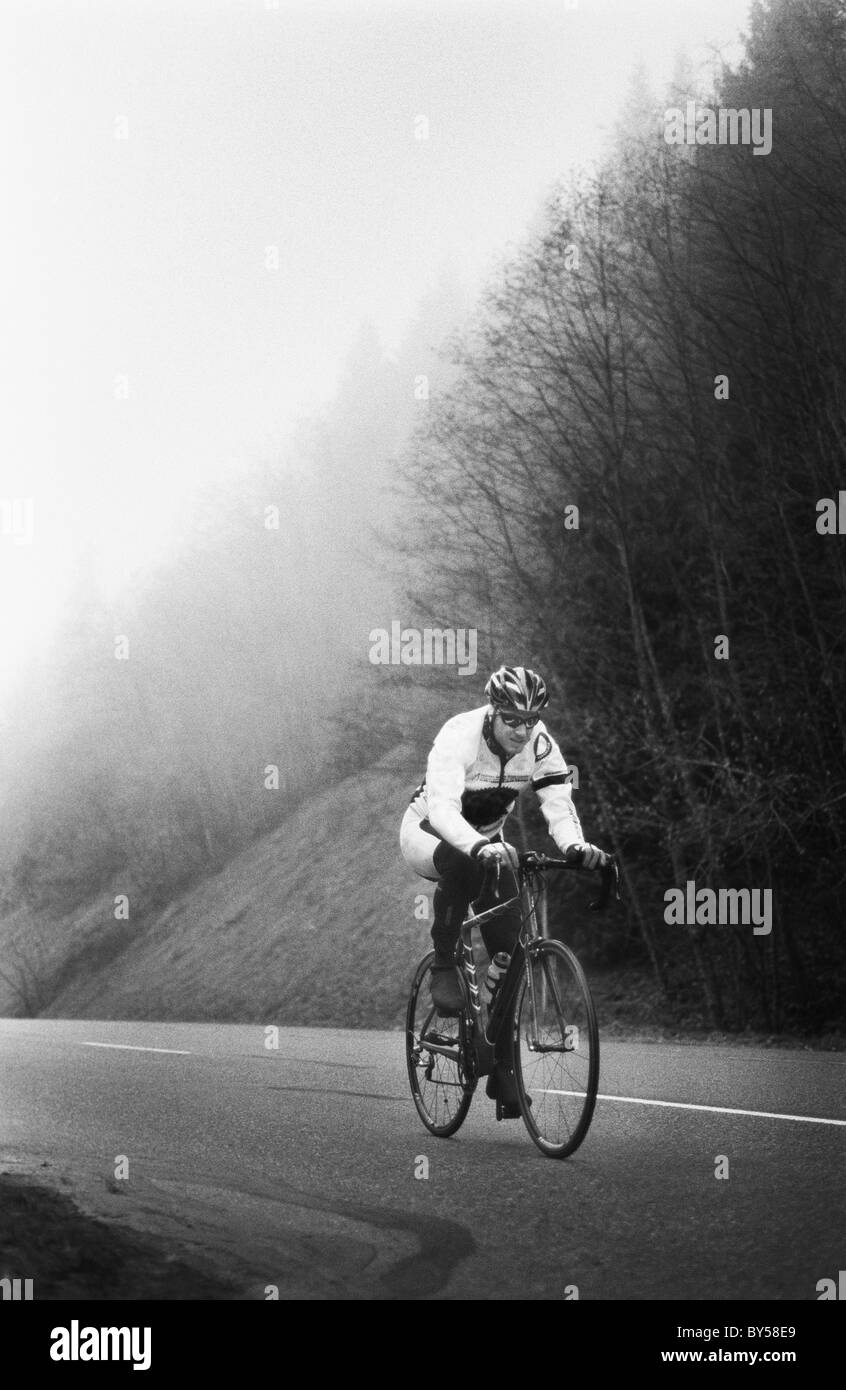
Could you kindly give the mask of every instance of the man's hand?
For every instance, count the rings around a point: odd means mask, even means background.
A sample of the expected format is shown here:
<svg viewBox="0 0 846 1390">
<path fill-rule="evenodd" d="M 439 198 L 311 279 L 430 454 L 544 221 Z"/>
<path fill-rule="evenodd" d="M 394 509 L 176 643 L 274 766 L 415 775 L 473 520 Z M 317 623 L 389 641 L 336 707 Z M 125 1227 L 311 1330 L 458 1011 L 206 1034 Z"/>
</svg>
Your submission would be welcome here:
<svg viewBox="0 0 846 1390">
<path fill-rule="evenodd" d="M 476 857 L 484 864 L 490 864 L 495 861 L 503 864 L 508 862 L 508 857 L 505 845 L 502 843 L 490 843 L 480 848 Z"/>
<path fill-rule="evenodd" d="M 609 860 L 609 856 L 599 848 L 589 843 L 579 842 L 568 847 L 567 855 L 579 853 L 582 865 L 585 869 L 592 870 L 605 867 Z"/>
<path fill-rule="evenodd" d="M 501 870 L 509 864 L 510 860 L 507 846 L 501 842 L 493 842 L 485 845 L 479 849 L 476 857 L 486 871 L 495 869 L 494 880 L 498 892 Z"/>
</svg>

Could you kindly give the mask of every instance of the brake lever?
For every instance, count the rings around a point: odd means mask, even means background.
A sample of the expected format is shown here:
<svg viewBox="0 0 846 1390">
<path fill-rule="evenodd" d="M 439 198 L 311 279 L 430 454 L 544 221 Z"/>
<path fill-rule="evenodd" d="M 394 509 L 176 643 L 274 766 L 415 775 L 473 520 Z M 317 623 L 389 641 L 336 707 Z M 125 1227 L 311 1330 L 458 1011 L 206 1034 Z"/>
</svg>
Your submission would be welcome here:
<svg viewBox="0 0 846 1390">
<path fill-rule="evenodd" d="M 616 856 L 610 856 L 608 861 L 601 871 L 601 882 L 599 895 L 595 901 L 589 904 L 589 911 L 601 911 L 607 906 L 613 885 L 615 900 L 621 902 L 620 875 L 619 865 Z"/>
<path fill-rule="evenodd" d="M 498 857 L 492 858 L 486 858 L 483 864 L 483 880 L 482 887 L 475 901 L 480 901 L 486 888 L 491 885 L 495 896 L 498 891 L 501 864 Z"/>
</svg>

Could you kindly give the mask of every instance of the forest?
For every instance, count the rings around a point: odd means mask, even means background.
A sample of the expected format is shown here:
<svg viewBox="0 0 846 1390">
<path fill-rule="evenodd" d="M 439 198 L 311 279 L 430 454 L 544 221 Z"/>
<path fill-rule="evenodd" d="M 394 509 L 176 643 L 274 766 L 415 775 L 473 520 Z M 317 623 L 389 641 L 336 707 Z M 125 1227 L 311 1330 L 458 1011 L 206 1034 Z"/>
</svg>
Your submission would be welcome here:
<svg viewBox="0 0 846 1390">
<path fill-rule="evenodd" d="M 827 0 L 785 1 L 752 10 L 745 62 L 722 76 L 719 92 L 694 94 L 699 108 L 771 112 L 773 148 L 762 158 L 744 143 L 677 143 L 673 112 L 657 110 L 635 85 L 613 155 L 598 172 L 556 192 L 534 237 L 506 267 L 457 353 L 458 381 L 416 439 L 407 474 L 430 551 L 426 614 L 480 626 L 494 659 L 517 650 L 552 682 L 580 771 L 580 808 L 596 839 L 607 838 L 624 863 L 631 926 L 668 1000 L 696 995 L 712 1027 L 825 1028 L 842 1019 L 846 783 L 844 675 L 846 544 L 830 519 L 844 484 L 844 373 L 846 10 Z M 664 895 L 690 881 L 715 889 L 771 890 L 774 930 L 756 938 L 748 926 L 667 923 Z"/>
</svg>

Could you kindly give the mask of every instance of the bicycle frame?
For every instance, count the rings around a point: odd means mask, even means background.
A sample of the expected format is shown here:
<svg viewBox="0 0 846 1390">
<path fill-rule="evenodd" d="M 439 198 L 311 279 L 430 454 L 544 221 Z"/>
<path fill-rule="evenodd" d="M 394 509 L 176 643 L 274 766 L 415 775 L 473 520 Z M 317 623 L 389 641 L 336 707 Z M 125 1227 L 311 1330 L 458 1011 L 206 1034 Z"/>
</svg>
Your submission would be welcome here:
<svg viewBox="0 0 846 1390">
<path fill-rule="evenodd" d="M 426 1051 L 454 1058 L 463 1053 L 464 1071 L 472 1080 L 476 1076 L 480 1045 L 475 1036 L 477 1031 L 484 1043 L 492 1047 L 499 1030 L 499 1024 L 493 1039 L 488 1036 L 493 1015 L 489 1017 L 487 1031 L 481 1027 L 483 1003 L 471 941 L 471 929 L 479 923 L 506 912 L 521 895 L 519 894 L 480 914 L 469 913 L 462 924 L 455 950 L 456 965 L 465 982 L 470 1009 L 462 1016 L 460 1024 L 460 1038 L 458 1046 L 433 1041 L 429 1027 L 438 1010 L 433 1006 L 422 1030 L 426 1037 Z M 496 1003 L 498 1009 L 500 1000 L 506 993 L 506 985 L 511 977 L 515 983 L 519 980 L 520 970 L 513 970 L 519 948 L 515 948 L 509 968 L 500 986 Z M 507 991 L 509 999 L 513 993 L 513 987 Z M 470 1036 L 465 1033 L 469 1024 Z"/>
<path fill-rule="evenodd" d="M 482 999 L 477 980 L 471 942 L 471 930 L 475 927 L 505 913 L 516 903 L 520 904 L 521 926 L 508 969 L 501 982 L 485 1029 L 479 1029 L 486 1044 L 495 1048 L 503 1019 L 506 1015 L 521 976 L 525 960 L 526 948 L 541 936 L 537 909 L 546 886 L 539 882 L 535 886 L 533 871 L 518 864 L 516 852 L 506 845 L 518 883 L 518 894 L 480 913 L 470 912 L 462 924 L 457 951 L 457 962 L 467 981 L 474 1023 L 481 1025 Z M 536 1014 L 532 974 L 530 970 L 528 974 L 532 1001 L 533 1018 Z"/>
<path fill-rule="evenodd" d="M 482 1032 L 485 1043 L 496 1049 L 503 1020 L 509 1013 L 527 957 L 534 943 L 544 939 L 538 910 L 545 897 L 546 887 L 542 874 L 549 868 L 579 869 L 580 865 L 565 860 L 549 859 L 533 853 L 521 855 L 506 843 L 507 856 L 518 883 L 518 892 L 510 898 L 480 913 L 469 912 L 463 921 L 456 948 L 456 964 L 467 982 L 472 1020 L 475 1027 L 481 1019 L 482 1006 L 470 936 L 472 928 L 503 914 L 520 901 L 521 926 L 508 969 L 500 984 L 486 1028 Z M 602 910 L 613 887 L 619 901 L 619 872 L 616 860 L 612 859 L 605 871 L 599 898 L 589 906 L 594 910 Z M 527 979 L 533 1024 L 537 1035 L 537 1004 L 533 971 L 527 970 Z M 561 1013 L 561 1000 L 556 998 L 556 1006 Z M 548 1050 L 538 1043 L 535 1050 Z"/>
</svg>

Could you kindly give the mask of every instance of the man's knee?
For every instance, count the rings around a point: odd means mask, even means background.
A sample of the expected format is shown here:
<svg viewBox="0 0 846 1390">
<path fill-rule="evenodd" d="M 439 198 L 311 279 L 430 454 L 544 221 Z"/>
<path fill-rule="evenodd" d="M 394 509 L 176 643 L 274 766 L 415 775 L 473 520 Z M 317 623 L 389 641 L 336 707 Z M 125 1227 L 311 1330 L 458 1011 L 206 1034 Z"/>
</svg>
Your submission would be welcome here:
<svg viewBox="0 0 846 1390">
<path fill-rule="evenodd" d="M 434 920 L 432 930 L 432 936 L 438 949 L 443 949 L 445 944 L 454 944 L 470 903 L 478 891 L 481 881 L 477 865 L 456 850 L 453 856 L 440 856 L 441 862 L 438 866 L 442 872 L 433 896 Z"/>
<path fill-rule="evenodd" d="M 457 934 L 466 913 L 470 900 L 469 893 L 458 888 L 454 885 L 446 886 L 442 880 L 436 887 L 433 897 L 434 921 L 436 925 L 446 927 L 452 932 Z"/>
<path fill-rule="evenodd" d="M 478 893 L 484 874 L 482 865 L 468 855 L 441 840 L 433 855 L 433 863 L 439 875 L 439 883 L 450 896 L 467 894 L 467 902 Z"/>
</svg>

